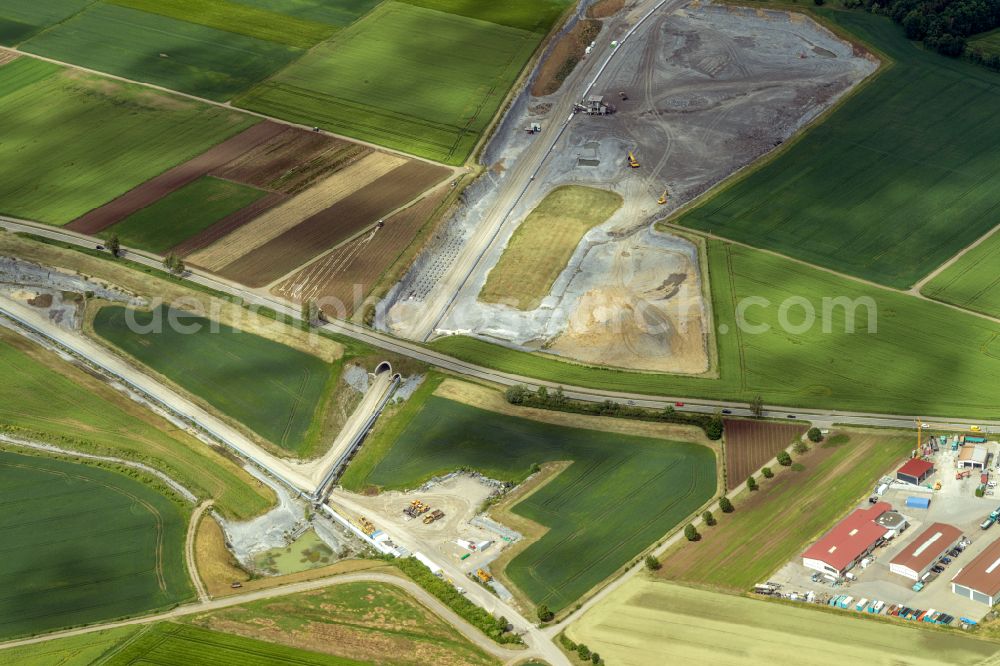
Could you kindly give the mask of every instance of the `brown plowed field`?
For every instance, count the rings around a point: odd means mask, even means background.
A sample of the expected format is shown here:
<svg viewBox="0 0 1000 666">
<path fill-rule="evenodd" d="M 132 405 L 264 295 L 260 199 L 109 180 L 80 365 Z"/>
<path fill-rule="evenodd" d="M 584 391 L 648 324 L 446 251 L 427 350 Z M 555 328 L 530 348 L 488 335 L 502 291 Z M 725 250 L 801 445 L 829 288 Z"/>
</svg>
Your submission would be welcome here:
<svg viewBox="0 0 1000 666">
<path fill-rule="evenodd" d="M 265 121 L 255 125 L 219 144 L 198 156 L 165 172 L 158 176 L 136 187 L 108 203 L 91 211 L 68 224 L 67 228 L 79 232 L 93 235 L 118 222 L 135 212 L 239 157 L 256 146 L 283 132 L 286 127 L 276 123 Z"/>
<path fill-rule="evenodd" d="M 299 128 L 287 127 L 283 132 L 258 145 L 238 158 L 215 170 L 212 175 L 263 189 L 294 194 L 304 189 L 320 177 L 341 169 L 372 152 L 370 148 Z"/>
<path fill-rule="evenodd" d="M 405 158 L 378 152 L 373 152 L 349 166 L 321 180 L 277 207 L 191 257 L 192 262 L 209 270 L 218 272 L 242 257 L 284 234 L 306 220 L 344 199 L 407 162 Z"/>
<path fill-rule="evenodd" d="M 187 239 L 170 250 L 179 256 L 184 257 L 208 246 L 219 239 L 288 199 L 288 195 L 277 192 L 272 192 L 248 206 L 233 213 L 223 218 L 198 234 Z"/>
<path fill-rule="evenodd" d="M 269 284 L 310 260 L 327 249 L 345 241 L 414 198 L 449 175 L 450 169 L 412 160 L 396 168 L 283 233 L 225 266 L 219 274 L 252 287 L 260 287 Z"/>
<path fill-rule="evenodd" d="M 735 420 L 726 419 L 724 425 L 726 440 L 726 452 L 727 488 L 731 490 L 748 479 L 750 475 L 758 470 L 780 451 L 786 449 L 808 429 L 804 425 L 752 420 Z"/>
<path fill-rule="evenodd" d="M 449 194 L 449 187 L 442 186 L 411 206 L 386 219 L 383 227 L 361 235 L 336 249 L 272 289 L 272 293 L 296 302 L 307 300 L 317 300 L 329 316 L 337 318 L 350 318 L 361 306 L 375 284 L 407 248 L 421 228 L 435 212 Z"/>
</svg>

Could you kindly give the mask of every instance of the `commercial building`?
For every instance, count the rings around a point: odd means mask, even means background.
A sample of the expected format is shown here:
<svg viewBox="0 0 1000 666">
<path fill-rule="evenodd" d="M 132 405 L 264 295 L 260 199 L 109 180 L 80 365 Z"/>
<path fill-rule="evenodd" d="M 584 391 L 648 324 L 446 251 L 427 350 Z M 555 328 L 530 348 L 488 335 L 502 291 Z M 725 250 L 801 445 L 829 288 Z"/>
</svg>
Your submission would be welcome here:
<svg viewBox="0 0 1000 666">
<path fill-rule="evenodd" d="M 827 574 L 841 576 L 852 568 L 891 533 L 876 522 L 879 517 L 892 510 L 892 506 L 885 502 L 879 502 L 869 507 L 856 510 L 839 523 L 802 554 L 803 566 Z"/>
<path fill-rule="evenodd" d="M 975 601 L 991 606 L 1000 603 L 1000 538 L 989 545 L 985 550 L 959 570 L 957 574 L 952 580 L 952 592 Z"/>
<path fill-rule="evenodd" d="M 934 473 L 934 468 L 933 463 L 917 458 L 915 458 L 908 461 L 901 467 L 897 471 L 896 479 L 898 480 L 916 485 L 920 484 Z"/>
<path fill-rule="evenodd" d="M 956 463 L 958 468 L 985 469 L 987 460 L 987 450 L 985 446 L 981 444 L 966 444 L 961 447 Z"/>
<path fill-rule="evenodd" d="M 962 532 L 956 527 L 942 523 L 934 523 L 921 532 L 918 536 L 890 561 L 889 567 L 891 572 L 916 581 L 929 571 L 932 566 L 961 540 Z"/>
</svg>

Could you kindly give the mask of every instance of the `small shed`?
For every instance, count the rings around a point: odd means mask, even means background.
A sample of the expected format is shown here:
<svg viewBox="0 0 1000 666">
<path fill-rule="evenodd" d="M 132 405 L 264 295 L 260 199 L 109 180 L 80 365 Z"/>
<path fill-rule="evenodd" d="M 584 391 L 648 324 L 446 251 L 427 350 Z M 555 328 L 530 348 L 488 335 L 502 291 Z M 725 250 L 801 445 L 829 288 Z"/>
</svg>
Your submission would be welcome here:
<svg viewBox="0 0 1000 666">
<path fill-rule="evenodd" d="M 905 502 L 905 506 L 909 508 L 922 509 L 928 509 L 930 504 L 930 498 L 926 497 L 909 496 Z"/>
<path fill-rule="evenodd" d="M 916 485 L 920 484 L 934 473 L 934 468 L 933 463 L 917 458 L 908 461 L 901 467 L 897 471 L 897 480 Z"/>
</svg>

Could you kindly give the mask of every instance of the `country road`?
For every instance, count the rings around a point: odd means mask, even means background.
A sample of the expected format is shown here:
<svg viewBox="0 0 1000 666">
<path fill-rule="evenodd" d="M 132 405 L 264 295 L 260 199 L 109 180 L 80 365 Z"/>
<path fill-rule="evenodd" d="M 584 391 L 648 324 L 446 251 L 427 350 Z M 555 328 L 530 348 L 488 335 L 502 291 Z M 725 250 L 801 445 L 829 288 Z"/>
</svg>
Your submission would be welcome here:
<svg viewBox="0 0 1000 666">
<path fill-rule="evenodd" d="M 523 384 L 533 389 L 540 385 L 538 380 L 530 377 L 491 369 L 437 352 L 423 345 L 387 335 L 348 321 L 337 320 L 324 323 L 321 327 L 328 332 L 346 337 L 462 375 L 506 386 Z M 729 409 L 734 416 L 753 416 L 747 403 L 680 396 L 652 396 L 640 393 L 603 390 L 563 384 L 564 394 L 569 398 L 591 402 L 600 402 L 610 399 L 656 409 L 679 402 L 678 411 L 712 413 L 720 409 Z M 917 414 L 886 414 L 764 405 L 763 417 L 784 418 L 789 416 L 822 424 L 837 423 L 847 425 L 903 428 L 912 429 L 918 421 L 928 419 Z M 242 299 L 246 304 L 267 307 L 296 321 L 301 315 L 300 307 L 283 299 L 253 290 L 203 271 L 194 269 L 185 274 L 185 279 L 195 284 Z M 94 249 L 95 239 L 60 228 L 0 215 L 0 227 L 14 232 L 27 233 L 89 249 Z M 1000 420 L 966 419 L 957 416 L 933 419 L 933 426 L 965 428 L 973 424 L 993 427 L 1000 433 Z M 162 258 L 140 251 L 125 248 L 128 260 L 162 270 Z"/>
<path fill-rule="evenodd" d="M 188 571 L 200 602 L 207 602 L 210 598 L 208 593 L 198 573 L 195 549 L 195 542 L 197 530 L 201 517 L 205 510 L 209 509 L 213 505 L 213 500 L 208 500 L 198 505 L 190 518 L 185 540 L 185 557 Z"/>
<path fill-rule="evenodd" d="M 366 573 L 345 574 L 251 592 L 245 594 L 179 606 L 169 611 L 141 617 L 55 632 L 39 636 L 0 643 L 0 663 L 3 649 L 32 645 L 56 639 L 82 635 L 113 628 L 154 623 L 227 608 L 246 603 L 320 589 L 334 585 L 355 582 L 378 582 L 393 585 L 405 591 L 457 630 L 468 640 L 481 649 L 507 663 L 517 662 L 536 655 L 535 651 L 507 649 L 499 646 L 414 582 L 402 577 L 377 573 Z"/>
</svg>

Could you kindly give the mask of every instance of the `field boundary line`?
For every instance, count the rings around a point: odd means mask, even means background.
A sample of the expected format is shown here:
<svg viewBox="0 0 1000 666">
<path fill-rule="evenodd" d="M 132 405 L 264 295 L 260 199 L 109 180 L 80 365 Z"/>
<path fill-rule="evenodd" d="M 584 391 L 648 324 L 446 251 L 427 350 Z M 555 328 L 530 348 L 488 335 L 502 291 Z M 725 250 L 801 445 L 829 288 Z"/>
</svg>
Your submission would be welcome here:
<svg viewBox="0 0 1000 666">
<path fill-rule="evenodd" d="M 128 78 L 66 62 L 13 47 L 0 46 L 0 49 L 67 68 L 106 78 L 155 90 L 205 104 L 229 110 L 287 126 L 312 131 L 313 127 L 272 116 L 234 105 L 231 100 L 223 102 L 209 99 L 151 83 Z M 465 166 L 454 166 L 439 162 L 417 155 L 413 155 L 388 147 L 320 129 L 319 133 L 342 141 L 364 146 L 374 150 L 396 155 L 409 159 L 421 161 L 452 170 L 456 174 L 467 171 Z"/>
<path fill-rule="evenodd" d="M 923 292 L 923 288 L 945 271 L 960 260 L 963 256 L 988 240 L 995 234 L 1000 235 L 1000 222 L 998 224 L 939 266 L 934 270 L 915 284 L 908 292 L 912 294 L 940 302 L 948 302 L 926 296 Z"/>
</svg>

